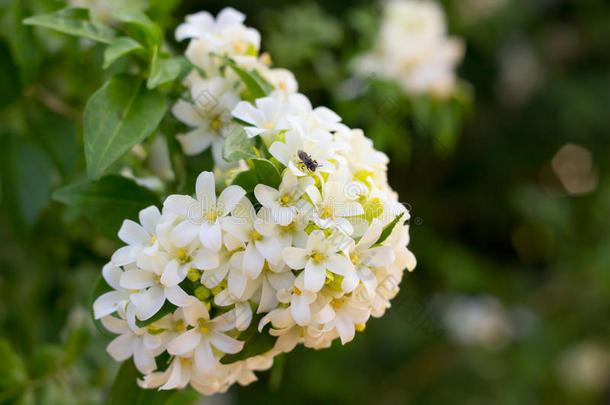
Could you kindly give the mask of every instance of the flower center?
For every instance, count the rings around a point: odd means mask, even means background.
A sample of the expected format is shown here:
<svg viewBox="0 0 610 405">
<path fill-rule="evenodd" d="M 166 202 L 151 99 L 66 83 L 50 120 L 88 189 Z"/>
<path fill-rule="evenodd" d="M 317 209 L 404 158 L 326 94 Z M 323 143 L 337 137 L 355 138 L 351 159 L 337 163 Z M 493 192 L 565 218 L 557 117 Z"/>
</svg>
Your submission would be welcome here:
<svg viewBox="0 0 610 405">
<path fill-rule="evenodd" d="M 208 211 L 206 214 L 206 217 L 209 222 L 213 222 L 217 219 L 217 215 L 216 212 L 212 211 Z"/>
<path fill-rule="evenodd" d="M 293 288 L 293 293 L 297 295 L 301 295 L 301 291 L 295 286 Z"/>
<path fill-rule="evenodd" d="M 316 252 L 311 256 L 312 258 L 315 262 L 319 262 L 323 260 L 324 257 L 322 253 Z"/>
<path fill-rule="evenodd" d="M 192 259 L 191 258 L 185 249 L 181 248 L 177 250 L 176 255 L 179 261 L 183 264 L 188 262 Z"/>
<path fill-rule="evenodd" d="M 351 257 L 351 260 L 353 264 L 358 264 L 360 261 L 360 259 L 357 254 L 354 253 Z"/>
<path fill-rule="evenodd" d="M 341 299 L 335 299 L 331 301 L 330 304 L 334 309 L 337 309 L 341 307 L 343 303 L 343 300 Z"/>
<path fill-rule="evenodd" d="M 180 319 L 175 322 L 175 329 L 180 332 L 183 332 L 185 330 L 184 323 L 182 319 Z"/>
<path fill-rule="evenodd" d="M 206 324 L 207 324 L 207 321 L 203 318 L 199 318 L 197 321 L 199 328 L 200 332 L 203 334 L 207 334 L 209 331 Z"/>
<path fill-rule="evenodd" d="M 256 231 L 253 231 L 251 234 L 251 238 L 254 240 L 260 240 L 262 237 L 262 235 Z"/>
<path fill-rule="evenodd" d="M 281 202 L 285 204 L 288 204 L 293 199 L 288 195 L 286 194 L 281 197 Z"/>
<path fill-rule="evenodd" d="M 220 129 L 222 125 L 221 121 L 218 119 L 214 119 L 211 124 L 212 128 L 216 130 Z"/>
<path fill-rule="evenodd" d="M 273 130 L 275 127 L 275 125 L 273 123 L 269 123 L 265 125 L 265 129 L 269 130 Z"/>
<path fill-rule="evenodd" d="M 324 207 L 323 209 L 320 217 L 322 218 L 326 218 L 330 217 L 332 213 L 332 209 L 329 207 Z"/>
<path fill-rule="evenodd" d="M 152 236 L 151 240 L 150 241 L 151 245 L 152 245 L 157 241 L 157 237 L 156 236 Z"/>
</svg>

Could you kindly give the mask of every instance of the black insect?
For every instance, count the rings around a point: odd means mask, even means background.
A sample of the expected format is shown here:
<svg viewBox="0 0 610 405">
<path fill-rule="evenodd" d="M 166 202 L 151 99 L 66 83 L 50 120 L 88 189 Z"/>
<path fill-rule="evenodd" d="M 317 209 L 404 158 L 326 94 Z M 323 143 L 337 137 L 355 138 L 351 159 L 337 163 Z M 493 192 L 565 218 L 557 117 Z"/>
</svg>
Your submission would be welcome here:
<svg viewBox="0 0 610 405">
<path fill-rule="evenodd" d="M 300 160 L 299 164 L 301 168 L 306 167 L 309 171 L 314 172 L 318 167 L 318 162 L 305 152 L 301 150 L 300 149 L 297 153 L 297 154 Z"/>
</svg>

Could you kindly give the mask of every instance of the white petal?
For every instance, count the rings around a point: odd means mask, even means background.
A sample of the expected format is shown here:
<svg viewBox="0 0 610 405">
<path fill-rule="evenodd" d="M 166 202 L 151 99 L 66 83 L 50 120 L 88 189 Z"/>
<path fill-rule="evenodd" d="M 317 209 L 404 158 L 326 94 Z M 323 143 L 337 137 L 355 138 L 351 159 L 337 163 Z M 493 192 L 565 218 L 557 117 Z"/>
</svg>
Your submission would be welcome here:
<svg viewBox="0 0 610 405">
<path fill-rule="evenodd" d="M 199 236 L 201 243 L 207 248 L 213 251 L 217 251 L 221 249 L 222 240 L 221 227 L 219 223 L 215 223 L 211 225 L 204 223 L 201 226 Z"/>
<path fill-rule="evenodd" d="M 197 178 L 196 183 L 196 195 L 197 199 L 201 204 L 204 211 L 215 209 L 216 205 L 216 198 L 215 183 L 214 174 L 211 172 L 201 172 Z"/>
<path fill-rule="evenodd" d="M 189 156 L 196 155 L 208 149 L 210 145 L 214 140 L 214 136 L 210 134 L 208 129 L 205 127 L 200 127 L 189 132 L 185 134 L 181 134 L 176 137 L 180 144 L 185 154 Z"/>
<path fill-rule="evenodd" d="M 184 308 L 183 307 L 184 316 L 187 321 L 190 325 L 197 325 L 199 318 L 202 318 L 209 321 L 209 314 L 206 307 L 198 300 L 194 300 L 192 304 Z"/>
<path fill-rule="evenodd" d="M 209 270 L 217 268 L 219 265 L 219 257 L 218 253 L 204 248 L 202 247 L 195 252 L 191 261 L 191 266 L 197 269 L 202 270 Z"/>
<path fill-rule="evenodd" d="M 155 274 L 151 272 L 140 270 L 130 270 L 124 272 L 121 277 L 120 284 L 122 288 L 128 289 L 132 289 L 137 290 L 149 287 L 157 283 L 157 278 Z"/>
<path fill-rule="evenodd" d="M 244 342 L 239 341 L 228 336 L 222 333 L 215 332 L 211 332 L 208 336 L 212 345 L 217 349 L 224 353 L 233 354 L 238 352 L 242 350 Z"/>
<path fill-rule="evenodd" d="M 240 101 L 237 105 L 231 112 L 233 116 L 247 123 L 255 125 L 262 123 L 264 118 L 260 112 L 250 103 L 246 101 Z"/>
<path fill-rule="evenodd" d="M 175 117 L 180 121 L 192 127 L 201 126 L 205 122 L 201 116 L 196 110 L 192 104 L 184 100 L 179 99 L 172 108 L 172 112 Z"/>
<path fill-rule="evenodd" d="M 128 245 L 129 246 L 124 246 L 116 250 L 113 254 L 111 258 L 111 262 L 116 266 L 123 266 L 132 263 L 135 259 L 133 254 L 134 250 L 134 246 Z"/>
<path fill-rule="evenodd" d="M 120 289 L 120 279 L 122 275 L 123 271 L 118 267 L 109 263 L 103 266 L 102 275 L 107 284 L 111 287 L 116 290 Z"/>
<path fill-rule="evenodd" d="M 326 270 L 325 266 L 320 263 L 316 263 L 311 259 L 307 261 L 304 272 L 304 285 L 306 289 L 311 291 L 316 292 L 320 290 L 324 284 L 326 276 Z"/>
<path fill-rule="evenodd" d="M 171 287 L 165 288 L 164 292 L 167 299 L 169 301 L 173 304 L 179 307 L 185 307 L 192 304 L 197 299 L 192 296 L 188 295 L 183 289 L 178 286 L 174 286 L 176 287 Z"/>
<path fill-rule="evenodd" d="M 378 267 L 390 265 L 395 259 L 394 254 L 393 248 L 389 246 L 377 246 L 366 251 L 362 260 L 365 265 L 372 267 Z"/>
<path fill-rule="evenodd" d="M 327 257 L 325 263 L 326 267 L 333 273 L 345 276 L 345 275 L 354 271 L 353 265 L 350 260 L 349 260 L 344 256 L 340 254 L 332 254 Z"/>
<path fill-rule="evenodd" d="M 161 284 L 162 284 L 166 287 L 173 287 L 177 285 L 185 279 L 188 270 L 186 266 L 182 266 L 175 260 L 171 260 L 167 265 L 164 270 L 160 279 Z"/>
<path fill-rule="evenodd" d="M 271 265 L 277 265 L 282 259 L 282 248 L 278 240 L 274 238 L 263 238 L 265 239 L 255 241 L 256 249 L 261 253 L 264 258 L 268 260 Z"/>
<path fill-rule="evenodd" d="M 246 248 L 243 259 L 242 265 L 242 269 L 247 277 L 252 280 L 257 278 L 262 270 L 264 263 L 264 258 L 256 248 L 255 244 L 249 243 Z"/>
<path fill-rule="evenodd" d="M 250 324 L 252 317 L 252 308 L 248 302 L 239 302 L 235 304 L 235 315 L 236 319 L 235 326 L 237 330 L 242 331 L 246 330 Z"/>
<path fill-rule="evenodd" d="M 103 294 L 96 299 L 93 305 L 94 315 L 94 319 L 99 319 L 116 311 L 118 307 L 118 305 L 126 301 L 128 297 L 126 293 L 117 291 L 110 291 Z"/>
<path fill-rule="evenodd" d="M 171 238 L 176 247 L 183 247 L 187 245 L 193 241 L 198 235 L 200 230 L 200 226 L 193 223 L 186 219 L 177 225 L 171 232 Z"/>
<path fill-rule="evenodd" d="M 112 356 L 114 360 L 119 361 L 123 361 L 127 359 L 132 356 L 133 352 L 133 348 L 134 342 L 136 338 L 132 333 L 126 333 L 117 337 L 109 343 L 106 349 L 108 353 Z"/>
<path fill-rule="evenodd" d="M 166 209 L 188 219 L 189 215 L 195 212 L 200 212 L 200 204 L 190 196 L 182 195 L 169 195 L 163 204 Z"/>
<path fill-rule="evenodd" d="M 307 251 L 304 249 L 293 247 L 285 247 L 282 252 L 282 256 L 287 265 L 293 269 L 297 270 L 304 268 L 307 262 L 308 258 Z"/>
<path fill-rule="evenodd" d="M 295 295 L 292 300 L 290 308 L 291 308 L 291 313 L 294 320 L 298 325 L 303 326 L 308 324 L 311 316 L 310 311 L 309 304 L 306 303 L 304 299 L 302 299 L 300 295 Z"/>
<path fill-rule="evenodd" d="M 263 206 L 271 208 L 275 202 L 279 199 L 280 193 L 275 189 L 269 186 L 262 184 L 257 184 L 254 190 L 254 194 L 257 199 Z"/>
<path fill-rule="evenodd" d="M 155 206 L 150 206 L 140 211 L 139 218 L 140 222 L 145 230 L 152 236 L 155 232 L 156 226 L 160 220 L 161 216 L 159 209 Z"/>
<path fill-rule="evenodd" d="M 123 221 L 122 225 L 118 233 L 118 237 L 124 242 L 130 245 L 139 245 L 147 243 L 150 241 L 150 236 L 146 230 L 139 224 L 131 220 L 128 219 Z"/>
<path fill-rule="evenodd" d="M 216 369 L 215 365 L 216 361 L 209 342 L 207 339 L 204 339 L 197 347 L 195 351 L 195 363 L 197 370 L 201 373 L 205 375 L 210 375 L 215 373 Z"/>
<path fill-rule="evenodd" d="M 355 332 L 355 328 L 353 323 L 347 321 L 340 317 L 336 317 L 336 322 L 335 326 L 340 337 L 342 344 L 345 344 L 354 339 Z"/>
<path fill-rule="evenodd" d="M 235 207 L 242 199 L 246 194 L 245 190 L 241 187 L 236 185 L 231 185 L 224 189 L 221 193 L 218 199 L 218 209 L 222 211 L 222 216 L 224 216 L 231 212 Z"/>
<path fill-rule="evenodd" d="M 202 336 L 198 329 L 194 328 L 187 331 L 181 334 L 168 343 L 167 348 L 168 353 L 174 355 L 183 355 L 191 351 L 197 347 L 201 341 Z"/>
<path fill-rule="evenodd" d="M 165 297 L 163 288 L 159 287 L 152 287 L 147 290 L 133 295 L 130 297 L 136 308 L 136 314 L 138 318 L 143 321 L 149 319 L 159 311 L 165 302 Z"/>
</svg>

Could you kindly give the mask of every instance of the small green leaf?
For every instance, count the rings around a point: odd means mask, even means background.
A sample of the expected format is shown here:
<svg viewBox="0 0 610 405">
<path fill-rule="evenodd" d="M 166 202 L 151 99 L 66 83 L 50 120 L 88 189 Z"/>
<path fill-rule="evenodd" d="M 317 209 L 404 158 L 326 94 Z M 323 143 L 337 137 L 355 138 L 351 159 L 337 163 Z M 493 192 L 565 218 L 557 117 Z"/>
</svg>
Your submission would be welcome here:
<svg viewBox="0 0 610 405">
<path fill-rule="evenodd" d="M 113 76 L 100 89 L 93 94 L 87 103 L 84 114 L 84 133 L 85 153 L 89 177 L 93 179 L 98 178 L 103 172 L 108 167 L 137 144 L 149 136 L 156 128 L 166 112 L 166 104 L 164 96 L 160 92 L 147 90 L 142 82 L 133 77 L 123 76 Z"/>
<path fill-rule="evenodd" d="M 259 157 L 254 153 L 252 141 L 248 137 L 244 129 L 238 125 L 234 125 L 230 131 L 223 145 L 223 158 L 229 162 L 242 159 L 257 158 Z"/>
<path fill-rule="evenodd" d="M 233 185 L 238 185 L 242 187 L 247 192 L 252 192 L 258 183 L 258 178 L 254 170 L 248 170 L 239 173 L 236 175 L 232 182 Z"/>
<path fill-rule="evenodd" d="M 53 198 L 57 201 L 67 204 L 86 216 L 97 226 L 101 233 L 110 238 L 116 239 L 118 231 L 124 219 L 130 219 L 137 220 L 139 211 L 151 205 L 158 205 L 159 201 L 156 195 L 148 189 L 140 186 L 130 179 L 115 175 L 108 175 L 97 181 L 84 180 L 67 186 L 55 191 Z"/>
<path fill-rule="evenodd" d="M 378 239 L 375 243 L 374 245 L 379 245 L 385 241 L 390 235 L 398 222 L 402 217 L 404 214 L 404 212 L 397 216 L 388 224 L 384 227 Z"/>
<path fill-rule="evenodd" d="M 26 382 L 28 378 L 27 371 L 23 362 L 19 355 L 14 350 L 10 342 L 6 339 L 2 338 L 0 341 L 0 362 L 0 392 L 8 392 L 18 386 Z"/>
<path fill-rule="evenodd" d="M 29 25 L 34 25 L 53 29 L 67 34 L 86 38 L 105 43 L 110 43 L 115 35 L 115 31 L 111 28 L 98 22 L 90 21 L 88 9 L 84 8 L 66 8 L 50 14 L 34 16 L 24 19 L 23 23 Z"/>
<path fill-rule="evenodd" d="M 135 51 L 144 49 L 140 43 L 129 37 L 124 36 L 114 39 L 109 45 L 104 52 L 104 60 L 103 69 L 107 68 L 119 58 Z"/>
<path fill-rule="evenodd" d="M 273 88 L 273 86 L 266 81 L 258 72 L 254 70 L 248 71 L 242 68 L 233 60 L 227 57 L 222 57 L 225 63 L 232 68 L 244 83 L 247 89 L 247 100 L 252 100 L 269 95 Z"/>
<path fill-rule="evenodd" d="M 266 159 L 258 158 L 253 158 L 252 161 L 254 166 L 254 170 L 258 178 L 258 182 L 269 186 L 277 189 L 281 181 L 281 176 L 278 170 L 272 162 Z"/>
<path fill-rule="evenodd" d="M 187 68 L 186 61 L 183 57 L 166 58 L 159 56 L 160 53 L 157 47 L 152 58 L 150 75 L 147 82 L 147 89 L 153 89 L 158 86 L 172 81 L 179 77 L 183 70 Z"/>
<path fill-rule="evenodd" d="M 124 23 L 134 38 L 135 38 L 141 43 L 145 45 L 150 49 L 157 47 L 161 44 L 162 39 L 162 35 L 160 27 L 148 18 L 144 13 L 134 10 L 123 10 L 114 14 L 114 17 L 118 20 Z"/>
<path fill-rule="evenodd" d="M 219 360 L 224 364 L 228 364 L 265 353 L 273 348 L 277 337 L 273 336 L 267 332 L 271 325 L 267 324 L 260 333 L 258 330 L 258 325 L 264 314 L 259 314 L 254 316 L 248 328 L 239 335 L 238 339 L 245 342 L 243 349 L 239 352 L 235 354 L 225 355 Z"/>
</svg>

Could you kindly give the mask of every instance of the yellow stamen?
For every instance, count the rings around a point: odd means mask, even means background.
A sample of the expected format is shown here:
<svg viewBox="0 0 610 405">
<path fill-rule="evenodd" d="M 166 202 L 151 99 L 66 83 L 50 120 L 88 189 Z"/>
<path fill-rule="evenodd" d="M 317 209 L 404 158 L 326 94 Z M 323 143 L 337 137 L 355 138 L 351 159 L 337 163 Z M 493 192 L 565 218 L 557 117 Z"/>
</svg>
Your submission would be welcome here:
<svg viewBox="0 0 610 405">
<path fill-rule="evenodd" d="M 266 52 L 265 52 L 260 55 L 260 61 L 264 64 L 268 66 L 270 66 L 272 62 L 270 55 Z"/>
<path fill-rule="evenodd" d="M 217 217 L 217 215 L 214 211 L 210 211 L 208 212 L 207 212 L 206 216 L 209 222 L 214 221 L 215 221 Z"/>
<path fill-rule="evenodd" d="M 356 255 L 358 254 L 354 254 L 351 256 L 351 260 L 353 264 L 358 264 L 360 260 L 358 256 Z"/>
<path fill-rule="evenodd" d="M 176 321 L 175 326 L 176 330 L 180 332 L 184 331 L 185 329 L 184 324 L 182 319 L 180 319 Z"/>
<path fill-rule="evenodd" d="M 179 261 L 183 262 L 183 263 L 188 261 L 189 260 L 188 253 L 182 248 L 181 248 L 177 250 L 176 255 L 179 260 Z"/>
<path fill-rule="evenodd" d="M 187 358 L 180 358 L 181 365 L 182 363 L 183 365 L 188 363 L 189 361 L 189 359 Z"/>
<path fill-rule="evenodd" d="M 295 286 L 293 288 L 293 293 L 297 295 L 301 295 L 301 291 Z"/>
<path fill-rule="evenodd" d="M 343 300 L 341 299 L 335 299 L 330 302 L 330 305 L 335 309 L 337 309 L 341 307 L 343 303 Z"/>
<path fill-rule="evenodd" d="M 207 334 L 209 330 L 208 329 L 207 327 L 203 326 L 201 327 L 200 328 L 200 332 L 203 334 Z"/>
<path fill-rule="evenodd" d="M 234 44 L 234 48 L 235 52 L 240 54 L 244 52 L 246 48 L 245 49 L 245 45 L 241 42 L 238 42 Z"/>
<path fill-rule="evenodd" d="M 256 231 L 253 231 L 251 235 L 251 238 L 254 240 L 260 240 L 262 237 L 262 235 Z"/>
<path fill-rule="evenodd" d="M 268 130 L 273 130 L 275 127 L 276 126 L 272 123 L 267 123 L 269 124 L 265 125 L 265 128 Z"/>
<path fill-rule="evenodd" d="M 222 125 L 220 121 L 221 120 L 216 119 L 212 121 L 211 125 L 213 129 L 219 129 Z"/>
<path fill-rule="evenodd" d="M 278 84 L 279 89 L 283 91 L 287 91 L 286 90 L 287 87 L 285 82 L 284 81 L 280 81 Z"/>
<path fill-rule="evenodd" d="M 157 241 L 157 237 L 155 236 L 154 235 L 151 239 L 150 243 L 153 244 Z"/>
<path fill-rule="evenodd" d="M 356 331 L 361 332 L 365 330 L 366 324 L 362 323 L 363 324 L 355 324 L 355 327 Z"/>
<path fill-rule="evenodd" d="M 324 256 L 320 253 L 315 253 L 312 257 L 313 260 L 317 262 L 319 262 L 323 260 Z"/>
<path fill-rule="evenodd" d="M 281 201 L 286 204 L 290 202 L 292 200 L 290 196 L 288 195 L 284 195 L 281 197 Z"/>
<path fill-rule="evenodd" d="M 328 218 L 332 213 L 332 209 L 330 207 L 326 207 L 322 210 L 322 214 L 321 217 L 324 218 Z"/>
</svg>

